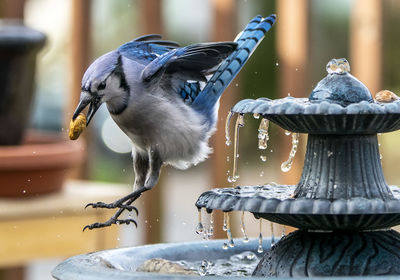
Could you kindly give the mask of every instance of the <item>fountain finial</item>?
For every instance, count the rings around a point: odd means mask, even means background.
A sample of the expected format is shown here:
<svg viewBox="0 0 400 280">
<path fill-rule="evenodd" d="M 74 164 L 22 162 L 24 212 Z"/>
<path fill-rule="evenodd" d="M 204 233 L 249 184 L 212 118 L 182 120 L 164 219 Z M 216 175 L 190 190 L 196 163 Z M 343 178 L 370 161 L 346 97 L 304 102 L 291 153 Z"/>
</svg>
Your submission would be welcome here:
<svg viewBox="0 0 400 280">
<path fill-rule="evenodd" d="M 326 101 L 330 103 L 336 103 L 343 106 L 347 106 L 353 103 L 358 103 L 362 101 L 373 102 L 373 99 L 371 94 L 367 87 L 360 81 L 349 73 L 350 71 L 350 66 L 348 61 L 344 58 L 333 59 L 328 62 L 326 68 L 328 75 L 319 82 L 310 95 L 309 100 L 315 102 L 319 102 Z"/>
</svg>

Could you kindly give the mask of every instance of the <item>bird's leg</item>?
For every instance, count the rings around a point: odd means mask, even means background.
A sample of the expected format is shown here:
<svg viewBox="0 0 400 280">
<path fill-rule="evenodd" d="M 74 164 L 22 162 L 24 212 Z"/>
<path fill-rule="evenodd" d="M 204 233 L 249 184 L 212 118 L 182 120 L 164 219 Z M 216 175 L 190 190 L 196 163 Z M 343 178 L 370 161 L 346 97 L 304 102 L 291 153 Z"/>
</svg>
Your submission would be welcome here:
<svg viewBox="0 0 400 280">
<path fill-rule="evenodd" d="M 144 186 L 146 179 L 149 167 L 149 159 L 147 155 L 143 155 L 136 153 L 133 158 L 134 162 L 135 181 L 135 185 L 134 189 L 135 191 L 120 199 L 112 203 L 96 202 L 98 203 L 90 203 L 85 206 L 85 208 L 89 207 L 98 208 L 102 208 L 113 209 L 117 208 L 124 209 L 130 211 L 134 210 L 138 215 L 138 211 L 136 207 L 129 205 L 138 198 L 143 191 L 140 189 Z M 127 203 L 131 198 L 135 198 L 131 203 Z M 141 190 L 138 196 L 136 191 L 137 191 Z"/>
<path fill-rule="evenodd" d="M 87 229 L 101 228 L 110 226 L 113 224 L 127 224 L 134 223 L 137 227 L 137 222 L 133 219 L 118 219 L 119 217 L 126 208 L 122 207 L 120 207 L 117 211 L 110 219 L 103 223 L 95 223 L 88 225 L 86 225 L 83 229 L 83 231 Z M 115 202 L 121 201 L 127 198 L 126 203 L 123 205 L 129 205 L 135 201 L 144 191 L 149 190 L 145 188 L 142 188 L 135 191 L 121 199 Z M 136 212 L 138 214 L 136 207 L 132 207 Z"/>
<path fill-rule="evenodd" d="M 149 159 L 146 153 L 144 156 L 137 153 L 133 156 L 134 161 L 135 183 L 134 191 L 126 196 L 112 203 L 108 203 L 100 202 L 87 204 L 85 208 L 89 206 L 96 208 L 103 208 L 112 209 L 119 208 L 115 214 L 107 221 L 103 223 L 96 223 L 89 225 L 85 226 L 83 230 L 88 229 L 100 228 L 110 226 L 113 224 L 126 224 L 133 223 L 137 225 L 136 221 L 132 219 L 118 219 L 124 210 L 132 211 L 133 209 L 138 216 L 138 209 L 131 205 L 136 199 L 140 197 L 142 193 L 148 189 L 144 187 L 146 180 L 149 167 Z"/>
<path fill-rule="evenodd" d="M 150 189 L 154 187 L 157 183 L 160 175 L 160 172 L 163 162 L 160 157 L 159 153 L 154 149 L 150 149 L 148 153 L 149 154 L 150 162 L 150 170 L 146 181 L 144 186 L 146 189 Z"/>
<path fill-rule="evenodd" d="M 117 212 L 107 221 L 103 223 L 96 223 L 89 225 L 85 226 L 83 230 L 88 229 L 101 228 L 109 226 L 113 224 L 126 224 L 133 223 L 137 225 L 136 221 L 132 219 L 118 219 L 124 210 L 134 210 L 138 215 L 138 211 L 136 207 L 130 206 L 136 199 L 140 197 L 142 193 L 154 187 L 158 181 L 160 173 L 161 168 L 163 163 L 157 151 L 152 149 L 148 150 L 148 157 L 136 155 L 135 164 L 134 166 L 136 175 L 135 182 L 136 187 L 147 177 L 144 184 L 133 192 L 126 196 L 118 200 L 113 203 L 107 204 L 101 202 L 88 204 L 87 206 L 91 206 L 94 208 L 119 208 Z M 147 176 L 142 175 L 147 173 Z M 148 169 L 149 167 L 149 171 L 144 169 Z"/>
<path fill-rule="evenodd" d="M 143 154 L 135 153 L 136 154 L 133 154 L 134 167 L 133 165 L 135 176 L 134 190 L 141 188 L 145 185 L 146 180 L 149 169 L 149 158 L 147 154 Z"/>
</svg>

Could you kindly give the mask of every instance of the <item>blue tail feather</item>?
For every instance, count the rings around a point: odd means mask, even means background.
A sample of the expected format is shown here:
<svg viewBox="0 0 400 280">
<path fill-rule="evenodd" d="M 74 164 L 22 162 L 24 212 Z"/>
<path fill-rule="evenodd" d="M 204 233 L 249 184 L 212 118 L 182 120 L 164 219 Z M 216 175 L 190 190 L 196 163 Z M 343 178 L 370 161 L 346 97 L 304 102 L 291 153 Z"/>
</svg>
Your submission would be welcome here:
<svg viewBox="0 0 400 280">
<path fill-rule="evenodd" d="M 193 102 L 193 108 L 203 114 L 209 117 L 208 121 L 210 126 L 211 126 L 215 123 L 214 114 L 213 115 L 215 105 L 219 99 L 224 90 L 235 77 L 247 61 L 257 46 L 264 37 L 266 32 L 272 27 L 276 19 L 276 15 L 271 15 L 263 19 L 260 15 L 252 19 L 237 39 L 238 47 L 233 53 L 224 60 L 213 75 L 204 88 Z"/>
</svg>

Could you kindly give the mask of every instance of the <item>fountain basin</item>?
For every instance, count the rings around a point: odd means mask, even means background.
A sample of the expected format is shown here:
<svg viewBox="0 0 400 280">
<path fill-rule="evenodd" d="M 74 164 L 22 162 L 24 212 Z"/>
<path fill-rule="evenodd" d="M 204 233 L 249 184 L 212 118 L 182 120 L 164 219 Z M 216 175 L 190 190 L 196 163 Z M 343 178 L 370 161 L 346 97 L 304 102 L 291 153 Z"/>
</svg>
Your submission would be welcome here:
<svg viewBox="0 0 400 280">
<path fill-rule="evenodd" d="M 221 247 L 226 240 L 219 240 L 181 243 L 159 244 L 108 250 L 91 253 L 72 257 L 59 264 L 53 271 L 52 275 L 55 279 L 62 280 L 83 280 L 114 279 L 118 280 L 147 279 L 177 279 L 175 280 L 201 279 L 201 276 L 184 275 L 162 274 L 139 272 L 134 271 L 147 260 L 153 258 L 164 258 L 170 260 L 183 260 L 192 261 L 205 259 L 212 260 L 220 258 L 228 258 L 232 255 L 245 251 L 251 251 L 255 253 L 260 257 L 263 253 L 259 254 L 255 252 L 258 244 L 256 239 L 251 239 L 248 243 L 244 243 L 239 240 L 235 240 L 236 247 L 226 250 L 222 250 Z M 368 279 L 400 279 L 398 276 L 375 276 Z M 270 239 L 264 239 L 263 244 L 268 256 L 271 251 L 266 249 L 270 247 Z M 313 277 L 313 279 L 333 279 L 342 280 L 344 277 Z M 212 276 L 211 279 L 222 280 L 227 279 L 225 276 Z M 347 276 L 346 279 L 365 279 L 362 277 L 353 277 Z M 286 276 L 282 277 L 277 276 L 273 279 L 291 279 Z M 260 277 L 252 276 L 251 279 L 265 279 L 265 276 Z M 235 277 L 235 279 L 249 279 L 249 277 Z M 282 250 L 282 246 L 278 246 L 274 251 L 278 250 Z M 299 275 L 298 279 L 310 279 Z"/>
<path fill-rule="evenodd" d="M 246 251 L 250 251 L 256 254 L 260 258 L 264 253 L 257 253 L 258 239 L 251 239 L 246 243 L 239 239 L 235 240 L 235 247 L 223 251 L 222 246 L 226 240 L 219 240 L 162 244 L 148 245 L 136 247 L 124 248 L 101 251 L 72 257 L 59 264 L 53 271 L 52 275 L 55 279 L 64 280 L 119 279 L 117 280 L 134 279 L 200 279 L 201 276 L 166 274 L 161 274 L 141 272 L 136 272 L 136 269 L 148 259 L 157 258 L 161 258 L 173 261 L 185 260 L 189 262 L 207 260 L 212 261 L 218 259 L 229 259 L 230 256 Z M 270 248 L 271 244 L 270 239 L 263 239 L 264 252 Z M 226 277 L 220 276 L 212 276 L 212 279 L 226 279 Z M 235 279 L 246 279 L 249 277 L 238 277 Z"/>
</svg>

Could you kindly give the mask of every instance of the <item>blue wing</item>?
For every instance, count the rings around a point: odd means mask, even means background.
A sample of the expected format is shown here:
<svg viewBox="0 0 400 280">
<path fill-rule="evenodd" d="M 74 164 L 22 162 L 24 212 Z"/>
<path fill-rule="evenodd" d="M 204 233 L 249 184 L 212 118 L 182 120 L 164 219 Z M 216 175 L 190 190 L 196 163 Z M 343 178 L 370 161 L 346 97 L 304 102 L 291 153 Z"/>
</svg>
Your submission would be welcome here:
<svg viewBox="0 0 400 280">
<path fill-rule="evenodd" d="M 230 54 L 228 58 L 224 60 L 215 72 L 204 88 L 193 102 L 193 107 L 202 114 L 209 116 L 209 125 L 213 125 L 215 122 L 213 111 L 216 104 L 224 90 L 235 77 L 247 61 L 254 50 L 264 37 L 266 33 L 272 26 L 276 20 L 276 16 L 273 14 L 263 19 L 260 15 L 252 19 L 237 39 L 238 47 L 234 52 Z"/>
<path fill-rule="evenodd" d="M 125 57 L 139 62 L 141 61 L 144 63 L 148 64 L 159 56 L 170 51 L 179 47 L 178 43 L 171 41 L 162 40 L 161 36 L 157 34 L 149 34 L 137 38 L 129 42 L 122 45 L 118 48 L 118 52 Z"/>
<path fill-rule="evenodd" d="M 181 87 L 180 90 L 179 94 L 182 98 L 186 104 L 192 104 L 195 99 L 196 99 L 198 95 L 201 91 L 201 87 L 199 82 L 184 82 Z"/>
</svg>

